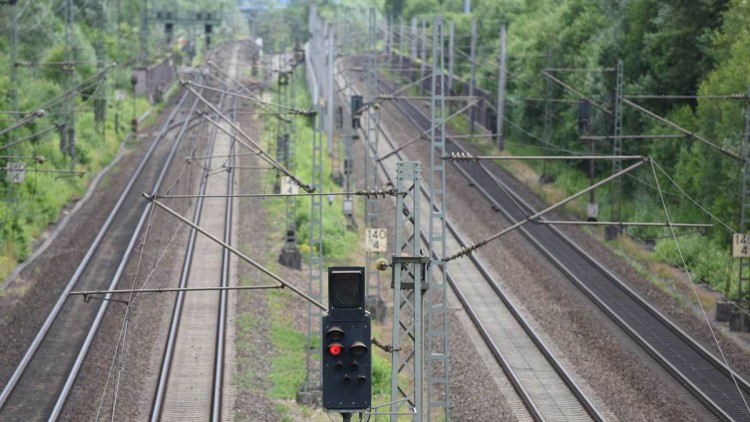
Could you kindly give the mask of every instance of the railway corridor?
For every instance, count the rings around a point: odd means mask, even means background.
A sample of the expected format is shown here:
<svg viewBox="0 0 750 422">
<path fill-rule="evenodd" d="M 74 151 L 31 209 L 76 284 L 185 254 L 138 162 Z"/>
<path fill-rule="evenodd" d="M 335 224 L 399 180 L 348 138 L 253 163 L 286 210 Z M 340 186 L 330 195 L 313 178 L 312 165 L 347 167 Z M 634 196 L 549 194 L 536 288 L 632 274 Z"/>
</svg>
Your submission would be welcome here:
<svg viewBox="0 0 750 422">
<path fill-rule="evenodd" d="M 211 418 L 211 407 L 214 396 L 215 360 L 217 348 L 220 307 L 220 292 L 216 291 L 185 292 L 174 349 L 161 415 L 161 421 L 207 420 Z M 218 287 L 223 269 L 223 247 L 199 233 L 195 241 L 187 288 Z M 232 130 L 228 123 L 221 122 L 222 130 L 217 131 L 210 158 L 205 161 L 207 168 L 206 195 L 226 195 L 229 164 L 229 157 L 235 150 L 232 146 L 234 140 L 226 133 Z M 224 233 L 227 200 L 223 197 L 207 197 L 203 199 L 199 225 L 212 234 Z M 236 78 L 237 68 L 238 46 L 234 46 L 228 72 L 231 78 Z M 225 401 L 222 407 L 231 408 Z M 229 345 L 233 340 L 227 339 Z"/>
<path fill-rule="evenodd" d="M 531 400 L 543 419 L 550 420 L 573 421 L 595 420 L 600 417 L 610 421 L 617 419 L 610 411 L 601 411 L 606 408 L 600 399 L 594 398 L 592 388 L 585 387 L 585 394 L 599 414 L 596 418 L 592 417 L 540 349 L 493 287 L 500 288 L 494 280 L 489 280 L 480 263 L 467 259 L 452 262 L 448 269 L 448 276 L 451 281 L 459 280 L 461 293 L 466 304 L 462 304 L 452 290 L 449 294 L 449 307 L 453 310 L 462 310 L 466 306 L 466 312 L 479 322 L 476 348 L 481 349 L 488 348 L 484 362 L 488 369 L 488 373 L 505 397 L 517 420 L 535 420 L 526 402 Z M 378 144 L 377 156 L 382 157 L 391 152 L 396 146 L 392 141 L 399 138 L 393 135 L 388 121 L 382 121 L 379 127 L 381 140 Z M 380 165 L 386 173 L 386 180 L 395 185 L 396 162 L 409 159 L 403 152 L 383 160 Z M 459 250 L 463 235 L 449 223 L 450 229 L 446 231 L 446 245 L 448 251 Z M 512 375 L 527 393 L 527 399 L 521 398 L 497 360 L 505 361 Z M 421 221 L 426 224 L 430 219 L 429 199 L 423 184 L 421 203 Z M 465 329 L 474 332 L 471 321 L 465 321 Z M 423 247 L 427 250 L 424 238 L 427 228 L 422 226 Z M 478 336 L 484 336 L 491 345 L 487 347 Z M 576 388 L 580 388 L 580 380 L 575 380 Z M 339 86 L 344 86 L 344 80 L 338 80 Z M 423 181 L 428 176 L 423 169 Z M 394 128 L 399 136 L 405 135 Z"/>
</svg>

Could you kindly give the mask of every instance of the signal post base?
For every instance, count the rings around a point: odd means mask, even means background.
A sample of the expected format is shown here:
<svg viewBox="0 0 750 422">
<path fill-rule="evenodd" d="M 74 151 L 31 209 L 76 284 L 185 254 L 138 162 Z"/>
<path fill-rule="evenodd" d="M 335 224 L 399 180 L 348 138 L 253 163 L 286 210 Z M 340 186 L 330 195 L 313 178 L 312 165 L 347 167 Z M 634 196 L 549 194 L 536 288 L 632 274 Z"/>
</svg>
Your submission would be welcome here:
<svg viewBox="0 0 750 422">
<path fill-rule="evenodd" d="M 320 407 L 322 403 L 322 390 L 298 390 L 296 396 L 296 402 L 299 404 L 311 407 Z"/>
<path fill-rule="evenodd" d="M 750 318 L 742 311 L 732 311 L 729 322 L 729 328 L 731 332 L 750 332 Z"/>
<path fill-rule="evenodd" d="M 373 320 L 376 320 L 380 322 L 383 322 L 388 311 L 387 306 L 381 297 L 375 296 L 368 296 L 366 300 L 366 309 L 370 314 Z"/>
<path fill-rule="evenodd" d="M 300 270 L 302 269 L 302 260 L 301 253 L 297 247 L 289 248 L 285 247 L 281 252 L 279 256 L 278 261 L 283 266 L 293 269 Z"/>
</svg>

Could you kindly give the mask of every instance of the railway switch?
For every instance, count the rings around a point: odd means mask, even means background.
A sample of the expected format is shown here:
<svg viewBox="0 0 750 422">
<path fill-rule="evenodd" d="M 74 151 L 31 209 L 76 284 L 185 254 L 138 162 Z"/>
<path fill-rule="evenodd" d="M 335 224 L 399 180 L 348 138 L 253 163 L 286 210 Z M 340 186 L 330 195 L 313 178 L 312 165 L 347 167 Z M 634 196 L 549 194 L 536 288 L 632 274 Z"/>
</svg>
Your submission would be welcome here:
<svg viewBox="0 0 750 422">
<path fill-rule="evenodd" d="M 328 267 L 328 278 L 329 303 L 328 312 L 322 316 L 322 331 L 323 347 L 322 360 L 323 408 L 329 411 L 350 413 L 369 408 L 371 403 L 372 378 L 371 359 L 371 316 L 365 309 L 365 279 L 363 267 Z"/>
</svg>

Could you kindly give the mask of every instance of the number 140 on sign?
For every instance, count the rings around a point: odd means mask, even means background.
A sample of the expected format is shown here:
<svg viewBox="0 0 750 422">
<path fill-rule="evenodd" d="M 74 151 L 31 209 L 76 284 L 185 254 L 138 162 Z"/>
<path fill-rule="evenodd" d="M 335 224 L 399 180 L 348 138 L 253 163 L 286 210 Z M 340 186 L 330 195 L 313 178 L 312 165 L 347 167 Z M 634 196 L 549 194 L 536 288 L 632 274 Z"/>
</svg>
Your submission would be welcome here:
<svg viewBox="0 0 750 422">
<path fill-rule="evenodd" d="M 387 229 L 383 228 L 366 228 L 365 231 L 365 248 L 367 252 L 387 252 Z"/>
</svg>

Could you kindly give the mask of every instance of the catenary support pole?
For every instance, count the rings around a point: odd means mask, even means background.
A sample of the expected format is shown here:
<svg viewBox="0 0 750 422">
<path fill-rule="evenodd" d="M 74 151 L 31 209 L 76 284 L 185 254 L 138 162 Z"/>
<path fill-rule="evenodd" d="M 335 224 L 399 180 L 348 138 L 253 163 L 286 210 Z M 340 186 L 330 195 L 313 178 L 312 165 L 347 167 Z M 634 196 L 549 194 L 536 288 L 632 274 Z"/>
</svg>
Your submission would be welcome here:
<svg viewBox="0 0 750 422">
<path fill-rule="evenodd" d="M 472 16 L 471 27 L 470 56 L 470 69 L 469 96 L 473 98 L 474 94 L 476 81 L 476 18 Z M 470 133 L 475 133 L 475 123 L 476 107 L 471 107 L 469 110 L 469 117 Z"/>
<path fill-rule="evenodd" d="M 446 254 L 446 165 L 442 158 L 445 154 L 445 86 L 444 63 L 444 25 L 442 16 L 436 16 L 433 21 L 431 97 L 430 163 L 429 172 L 430 212 L 428 238 L 428 255 L 432 260 L 427 272 L 426 280 L 430 282 L 427 294 L 427 402 L 426 420 L 449 421 L 449 370 L 447 284 L 446 263 L 442 259 Z"/>
<path fill-rule="evenodd" d="M 500 52 L 498 74 L 497 110 L 496 123 L 497 138 L 496 139 L 498 150 L 503 151 L 504 149 L 504 132 L 505 104 L 506 76 L 507 76 L 506 67 L 506 24 L 502 23 L 500 30 Z"/>
</svg>

